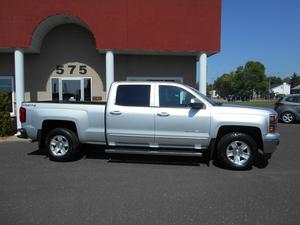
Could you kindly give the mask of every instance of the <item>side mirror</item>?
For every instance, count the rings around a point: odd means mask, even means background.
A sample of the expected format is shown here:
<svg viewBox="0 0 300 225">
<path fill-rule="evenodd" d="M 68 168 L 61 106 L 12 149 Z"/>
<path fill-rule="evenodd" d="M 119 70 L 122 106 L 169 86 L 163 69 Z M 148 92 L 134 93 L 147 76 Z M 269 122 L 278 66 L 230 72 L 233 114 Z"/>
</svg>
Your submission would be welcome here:
<svg viewBox="0 0 300 225">
<path fill-rule="evenodd" d="M 200 109 L 204 108 L 204 104 L 198 99 L 197 98 L 193 98 L 192 100 L 191 98 L 190 104 L 189 104 L 191 108 L 196 109 Z"/>
</svg>

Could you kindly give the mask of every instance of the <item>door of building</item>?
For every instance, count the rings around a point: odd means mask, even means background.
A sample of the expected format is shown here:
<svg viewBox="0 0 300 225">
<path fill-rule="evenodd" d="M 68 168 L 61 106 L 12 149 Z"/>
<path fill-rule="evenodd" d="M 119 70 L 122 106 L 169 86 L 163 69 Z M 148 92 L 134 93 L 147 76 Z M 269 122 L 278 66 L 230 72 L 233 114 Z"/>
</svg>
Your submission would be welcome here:
<svg viewBox="0 0 300 225">
<path fill-rule="evenodd" d="M 91 78 L 69 78 L 62 77 L 58 78 L 52 78 L 51 81 L 52 91 L 51 96 L 53 101 L 61 100 L 66 101 L 90 101 L 91 99 Z"/>
</svg>

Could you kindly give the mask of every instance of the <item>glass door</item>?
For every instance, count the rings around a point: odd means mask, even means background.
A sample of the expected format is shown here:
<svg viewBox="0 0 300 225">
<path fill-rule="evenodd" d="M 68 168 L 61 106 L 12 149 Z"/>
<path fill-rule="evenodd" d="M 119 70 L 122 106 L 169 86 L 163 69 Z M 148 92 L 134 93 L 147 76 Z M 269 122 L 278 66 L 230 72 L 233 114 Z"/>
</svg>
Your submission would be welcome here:
<svg viewBox="0 0 300 225">
<path fill-rule="evenodd" d="M 57 100 L 70 101 L 90 101 L 91 99 L 91 78 L 52 78 L 51 80 L 52 99 L 53 101 Z"/>
<path fill-rule="evenodd" d="M 73 80 L 68 80 L 62 79 L 62 98 L 60 98 L 64 101 L 83 101 L 83 99 L 81 97 L 81 82 L 80 80 L 76 80 L 72 79 Z"/>
</svg>

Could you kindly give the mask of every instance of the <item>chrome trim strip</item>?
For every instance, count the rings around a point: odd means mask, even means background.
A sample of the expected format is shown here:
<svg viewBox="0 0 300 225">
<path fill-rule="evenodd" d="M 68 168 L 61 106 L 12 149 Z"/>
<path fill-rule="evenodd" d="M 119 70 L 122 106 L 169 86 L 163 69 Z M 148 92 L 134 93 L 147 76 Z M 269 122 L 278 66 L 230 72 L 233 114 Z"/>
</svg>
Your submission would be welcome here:
<svg viewBox="0 0 300 225">
<path fill-rule="evenodd" d="M 154 134 L 152 137 L 152 135 L 148 135 L 134 134 L 125 134 L 111 133 L 112 134 L 108 134 L 108 136 L 112 136 L 125 137 L 132 137 L 147 138 L 154 138 Z"/>
<path fill-rule="evenodd" d="M 162 138 L 177 139 L 192 139 L 203 140 L 207 140 L 210 139 L 205 137 L 189 136 L 184 137 L 180 136 L 165 136 L 159 135 L 161 136 L 155 136 L 155 138 Z"/>
</svg>

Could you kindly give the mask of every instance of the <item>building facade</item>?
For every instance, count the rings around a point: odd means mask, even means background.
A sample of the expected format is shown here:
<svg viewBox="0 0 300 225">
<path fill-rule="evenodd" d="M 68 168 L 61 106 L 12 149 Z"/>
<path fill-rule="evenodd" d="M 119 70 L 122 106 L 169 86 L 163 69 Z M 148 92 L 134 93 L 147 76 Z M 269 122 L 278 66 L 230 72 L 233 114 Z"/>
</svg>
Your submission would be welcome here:
<svg viewBox="0 0 300 225">
<path fill-rule="evenodd" d="M 64 100 L 77 101 L 98 101 L 105 100 L 107 91 L 112 81 L 127 80 L 164 80 L 187 83 L 192 86 L 196 87 L 196 74 L 199 74 L 199 88 L 201 92 L 206 93 L 206 80 L 207 58 L 220 51 L 221 0 L 141 0 L 79 0 L 71 1 L 65 0 L 53 1 L 47 0 L 43 1 L 35 0 L 30 1 L 12 0 L 1 3 L 0 14 L 0 89 L 9 92 L 11 99 L 11 114 L 16 115 L 22 101 Z"/>
</svg>

